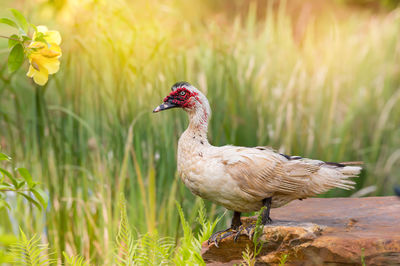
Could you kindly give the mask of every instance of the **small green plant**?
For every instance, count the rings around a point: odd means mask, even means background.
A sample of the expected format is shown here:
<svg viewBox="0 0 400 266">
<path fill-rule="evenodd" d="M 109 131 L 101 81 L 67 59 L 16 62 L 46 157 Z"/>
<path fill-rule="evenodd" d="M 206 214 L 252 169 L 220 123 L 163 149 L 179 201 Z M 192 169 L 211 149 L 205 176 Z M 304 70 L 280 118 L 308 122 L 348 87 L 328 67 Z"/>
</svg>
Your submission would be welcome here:
<svg viewBox="0 0 400 266">
<path fill-rule="evenodd" d="M 115 260 L 118 265 L 134 265 L 138 264 L 143 265 L 158 265 L 170 263 L 171 256 L 174 244 L 170 238 L 160 238 L 157 232 L 153 232 L 153 234 L 147 233 L 135 239 L 129 224 L 126 207 L 126 201 L 123 194 L 120 194 L 120 222 L 116 240 L 116 245 Z"/>
<path fill-rule="evenodd" d="M 245 264 L 249 266 L 251 266 L 255 265 L 256 261 L 256 257 L 260 254 L 261 251 L 263 246 L 266 242 L 260 239 L 263 233 L 264 226 L 262 223 L 262 214 L 266 207 L 263 207 L 258 213 L 257 221 L 256 222 L 254 228 L 254 233 L 252 239 L 254 247 L 253 251 L 248 245 L 242 255 Z"/>
<path fill-rule="evenodd" d="M 185 218 L 183 211 L 179 203 L 176 203 L 177 208 L 180 216 L 181 222 L 183 229 L 183 236 L 179 242 L 179 247 L 176 249 L 175 254 L 173 261 L 175 265 L 184 265 L 188 262 L 192 262 L 196 265 L 205 265 L 205 264 L 200 254 L 202 242 L 206 241 L 210 237 L 216 226 L 218 222 L 222 219 L 223 215 L 219 216 L 218 218 L 213 221 L 208 220 L 206 216 L 205 211 L 204 202 L 200 200 L 200 206 L 197 220 L 200 226 L 199 234 L 195 236 L 190 225 Z"/>
<path fill-rule="evenodd" d="M 126 201 L 122 193 L 119 200 L 120 216 L 120 221 L 118 231 L 116 236 L 114 258 L 115 264 L 122 265 L 205 265 L 200 253 L 202 242 L 209 238 L 215 227 L 222 216 L 218 217 L 215 221 L 208 220 L 205 214 L 204 204 L 202 201 L 198 214 L 198 221 L 200 225 L 199 233 L 196 236 L 184 216 L 181 206 L 177 204 L 178 210 L 184 230 L 184 236 L 180 239 L 178 247 L 174 250 L 175 245 L 171 238 L 167 238 L 159 237 L 157 233 L 140 235 L 135 239 L 134 234 L 131 229 L 129 224 L 126 207 Z M 20 231 L 21 239 L 11 245 L 10 251 L 7 255 L 10 259 L 6 262 L 12 262 L 21 265 L 48 265 L 58 263 L 53 257 L 58 257 L 57 252 L 51 252 L 47 244 L 43 244 L 41 238 L 35 235 L 29 240 L 21 229 Z M 91 265 L 81 255 L 69 256 L 64 250 L 62 253 L 65 260 L 65 265 L 78 266 L 86 266 Z"/>
<path fill-rule="evenodd" d="M 35 205 L 37 208 L 42 209 L 46 208 L 48 200 L 48 196 L 41 188 L 37 186 L 38 182 L 33 181 L 32 176 L 26 168 L 18 168 L 14 170 L 19 173 L 20 177 L 17 177 L 8 171 L 4 168 L 0 167 L 0 209 L 5 208 L 12 209 L 6 199 L 8 192 L 16 193 L 21 196 L 22 196 L 31 203 Z M 0 161 L 10 162 L 11 158 L 4 153 L 0 153 Z"/>
<path fill-rule="evenodd" d="M 126 208 L 126 202 L 122 193 L 119 202 L 120 208 L 120 222 L 116 240 L 115 260 L 118 265 L 132 265 L 136 264 L 151 265 L 169 264 L 180 265 L 184 265 L 191 262 L 195 265 L 205 265 L 200 253 L 202 242 L 209 238 L 222 216 L 213 221 L 208 220 L 205 214 L 204 202 L 201 201 L 197 220 L 200 226 L 199 234 L 195 235 L 192 230 L 191 226 L 185 218 L 182 208 L 177 202 L 176 204 L 183 228 L 183 236 L 180 240 L 177 249 L 173 250 L 174 244 L 171 238 L 160 238 L 156 231 L 152 234 L 148 233 L 144 235 L 139 236 L 135 239 L 129 224 Z"/>
<path fill-rule="evenodd" d="M 70 266 L 88 266 L 90 265 L 89 262 L 86 261 L 85 258 L 79 255 L 71 256 L 67 256 L 69 255 L 65 252 L 62 252 L 63 255 L 65 259 L 65 265 Z"/>
<path fill-rule="evenodd" d="M 54 253 L 49 252 L 48 244 L 42 244 L 40 236 L 34 235 L 32 238 L 28 239 L 22 230 L 20 230 L 21 238 L 18 242 L 12 245 L 11 244 L 10 253 L 13 258 L 13 262 L 19 265 L 38 266 L 50 265 L 57 261 L 51 258 Z"/>
<path fill-rule="evenodd" d="M 58 255 L 54 252 L 51 252 L 48 246 L 48 243 L 42 243 L 42 239 L 37 235 L 35 235 L 29 239 L 26 236 L 24 232 L 20 229 L 21 238 L 15 243 L 10 246 L 10 252 L 6 255 L 11 258 L 6 262 L 10 262 L 14 265 L 39 266 L 52 265 L 57 263 L 57 260 L 52 258 L 54 255 Z M 65 259 L 65 265 L 70 266 L 89 266 L 90 264 L 83 257 L 79 255 L 73 256 L 68 256 L 66 252 L 62 252 Z"/>
<path fill-rule="evenodd" d="M 365 259 L 365 253 L 364 255 L 365 249 L 363 248 L 361 248 L 361 262 L 362 266 L 366 266 Z"/>
<path fill-rule="evenodd" d="M 245 251 L 243 251 L 242 256 L 244 264 L 248 266 L 252 266 L 255 265 L 256 259 L 253 252 L 249 246 L 247 244 Z"/>
<path fill-rule="evenodd" d="M 284 266 L 286 263 L 289 257 L 289 255 L 287 254 L 282 254 L 281 258 L 280 259 L 279 266 Z"/>
<path fill-rule="evenodd" d="M 123 194 L 121 192 L 119 201 L 120 209 L 120 221 L 117 235 L 116 240 L 116 263 L 119 265 L 132 265 L 135 253 L 134 252 L 135 248 L 134 238 L 128 221 L 126 207 L 126 201 Z"/>
<path fill-rule="evenodd" d="M 32 176 L 26 168 L 18 168 L 14 171 L 10 171 L 0 165 L 0 211 L 4 209 L 10 210 L 12 209 L 6 197 L 14 193 L 24 198 L 39 209 L 42 210 L 46 208 L 48 200 L 47 194 L 39 187 L 37 182 L 33 181 Z M 19 241 L 13 234 L 5 234 L 0 230 L 0 246 L 5 248 L 0 249 L 0 263 L 9 263 L 14 261 L 14 257 L 21 258 L 23 252 L 24 256 L 26 256 L 23 261 L 29 260 L 35 262 L 33 255 L 36 254 L 36 250 L 41 250 L 40 247 L 34 247 L 37 249 L 31 249 L 37 243 L 37 239 L 33 238 L 28 241 L 21 230 L 22 240 Z M 0 161 L 10 163 L 12 159 L 7 155 L 0 152 Z M 14 251 L 13 253 L 6 253 L 6 247 L 12 246 Z M 20 177 L 17 176 L 12 173 L 18 173 Z"/>
</svg>

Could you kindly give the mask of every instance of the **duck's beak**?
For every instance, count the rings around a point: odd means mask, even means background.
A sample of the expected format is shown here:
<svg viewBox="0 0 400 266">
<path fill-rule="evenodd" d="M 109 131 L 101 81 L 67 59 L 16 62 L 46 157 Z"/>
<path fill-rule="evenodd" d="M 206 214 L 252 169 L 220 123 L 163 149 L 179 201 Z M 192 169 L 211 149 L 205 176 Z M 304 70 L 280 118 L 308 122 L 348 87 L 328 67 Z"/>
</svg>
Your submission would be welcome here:
<svg viewBox="0 0 400 266">
<path fill-rule="evenodd" d="M 173 103 L 169 101 L 165 102 L 158 106 L 153 110 L 153 113 L 155 113 L 165 110 L 177 107 L 179 107 L 178 105 Z"/>
</svg>

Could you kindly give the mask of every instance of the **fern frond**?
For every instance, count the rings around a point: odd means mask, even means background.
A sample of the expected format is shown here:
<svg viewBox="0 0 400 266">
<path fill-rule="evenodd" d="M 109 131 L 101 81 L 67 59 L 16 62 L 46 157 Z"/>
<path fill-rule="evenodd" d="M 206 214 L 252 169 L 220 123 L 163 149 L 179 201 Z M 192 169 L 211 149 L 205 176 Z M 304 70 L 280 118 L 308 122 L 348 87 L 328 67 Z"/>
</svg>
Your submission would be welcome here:
<svg viewBox="0 0 400 266">
<path fill-rule="evenodd" d="M 171 265 L 171 256 L 173 251 L 174 243 L 173 238 L 159 238 L 157 231 L 151 235 L 149 234 L 142 235 L 137 242 L 137 248 L 135 254 L 136 254 L 135 259 L 135 263 L 142 265 Z"/>
<path fill-rule="evenodd" d="M 10 246 L 10 253 L 13 258 L 14 263 L 22 265 L 36 266 L 37 265 L 49 265 L 57 261 L 49 257 L 54 254 L 49 252 L 48 244 L 41 244 L 41 238 L 35 234 L 32 238 L 28 239 L 22 230 L 20 228 L 21 236 L 21 240 Z"/>
<path fill-rule="evenodd" d="M 262 223 L 262 214 L 266 207 L 262 207 L 260 211 L 258 212 L 257 219 L 254 230 L 253 243 L 256 247 L 259 243 L 260 245 L 260 241 L 259 239 L 263 232 L 264 226 Z"/>
<path fill-rule="evenodd" d="M 254 252 L 252 251 L 251 250 L 247 244 L 245 251 L 242 252 L 243 263 L 247 266 L 254 266 L 256 261 L 256 259 L 254 255 Z"/>
<path fill-rule="evenodd" d="M 264 226 L 262 223 L 262 214 L 265 209 L 265 207 L 263 207 L 258 213 L 257 219 L 254 230 L 253 241 L 254 249 L 252 252 L 247 244 L 246 249 L 246 250 L 242 252 L 242 257 L 246 265 L 251 266 L 255 265 L 257 256 L 259 255 L 262 250 L 263 246 L 266 242 L 262 241 L 260 238 L 262 235 L 264 230 Z"/>
<path fill-rule="evenodd" d="M 63 251 L 62 253 L 65 259 L 65 265 L 70 266 L 88 266 L 90 265 L 89 262 L 86 261 L 85 258 L 79 255 L 72 256 L 68 256 L 68 254 L 67 253 Z"/>
<path fill-rule="evenodd" d="M 191 227 L 185 218 L 183 211 L 179 203 L 176 203 L 177 207 L 184 233 L 182 238 L 180 240 L 180 245 L 175 252 L 175 256 L 173 261 L 175 265 L 185 265 L 189 262 L 195 265 L 205 265 L 204 261 L 200 255 L 202 243 L 210 237 L 216 226 L 225 213 L 212 222 L 208 220 L 205 214 L 205 208 L 204 203 L 205 202 L 201 201 L 197 220 L 200 225 L 200 230 L 198 235 L 196 237 L 193 233 Z"/>
<path fill-rule="evenodd" d="M 200 205 L 197 220 L 200 226 L 200 231 L 198 236 L 196 240 L 199 242 L 201 248 L 201 244 L 205 241 L 208 240 L 210 236 L 211 236 L 220 220 L 223 218 L 226 213 L 226 211 L 221 215 L 218 217 L 213 221 L 211 221 L 207 218 L 205 209 L 204 200 L 200 201 Z"/>
<path fill-rule="evenodd" d="M 116 260 L 117 264 L 122 265 L 134 265 L 135 249 L 135 245 L 133 235 L 129 223 L 127 215 L 126 205 L 126 201 L 123 193 L 121 193 L 119 202 L 120 212 L 120 221 L 118 231 L 116 238 Z"/>
</svg>

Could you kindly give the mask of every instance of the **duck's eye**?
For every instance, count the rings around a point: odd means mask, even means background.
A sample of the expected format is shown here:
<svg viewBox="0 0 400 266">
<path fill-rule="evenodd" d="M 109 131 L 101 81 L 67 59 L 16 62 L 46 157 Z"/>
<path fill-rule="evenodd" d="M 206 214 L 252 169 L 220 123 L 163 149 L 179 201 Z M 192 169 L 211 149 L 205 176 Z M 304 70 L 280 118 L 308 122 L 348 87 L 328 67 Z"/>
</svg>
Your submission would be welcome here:
<svg viewBox="0 0 400 266">
<path fill-rule="evenodd" d="M 187 93 L 185 91 L 181 91 L 180 94 L 182 96 L 183 96 Z"/>
</svg>

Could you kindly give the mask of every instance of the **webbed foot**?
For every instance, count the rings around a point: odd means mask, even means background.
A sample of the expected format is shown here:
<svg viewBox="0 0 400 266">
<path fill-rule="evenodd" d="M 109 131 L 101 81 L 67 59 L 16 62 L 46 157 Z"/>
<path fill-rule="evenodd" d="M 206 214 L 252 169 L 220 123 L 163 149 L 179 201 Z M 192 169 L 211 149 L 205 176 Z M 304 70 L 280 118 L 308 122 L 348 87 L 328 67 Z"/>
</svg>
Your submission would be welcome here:
<svg viewBox="0 0 400 266">
<path fill-rule="evenodd" d="M 254 234 L 255 230 L 254 230 L 256 225 L 256 221 L 254 221 L 249 224 L 245 225 L 241 225 L 238 229 L 234 237 L 234 241 L 236 242 L 238 240 L 241 235 L 245 235 L 249 237 L 250 241 L 251 240 Z"/>
<path fill-rule="evenodd" d="M 232 228 L 228 228 L 228 229 L 220 231 L 218 231 L 212 234 L 211 236 L 208 240 L 208 245 L 211 245 L 209 244 L 214 243 L 217 248 L 219 247 L 219 242 L 224 239 L 234 234 L 235 234 L 236 230 Z"/>
<path fill-rule="evenodd" d="M 253 239 L 255 231 L 257 221 L 252 221 L 252 222 L 246 225 L 241 225 L 238 229 L 234 237 L 234 241 L 236 242 L 239 239 L 240 235 L 246 235 L 251 240 Z M 259 226 L 263 226 L 267 224 L 271 224 L 272 222 L 272 220 L 268 217 L 266 217 L 265 220 L 266 221 Z"/>
</svg>

